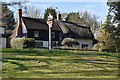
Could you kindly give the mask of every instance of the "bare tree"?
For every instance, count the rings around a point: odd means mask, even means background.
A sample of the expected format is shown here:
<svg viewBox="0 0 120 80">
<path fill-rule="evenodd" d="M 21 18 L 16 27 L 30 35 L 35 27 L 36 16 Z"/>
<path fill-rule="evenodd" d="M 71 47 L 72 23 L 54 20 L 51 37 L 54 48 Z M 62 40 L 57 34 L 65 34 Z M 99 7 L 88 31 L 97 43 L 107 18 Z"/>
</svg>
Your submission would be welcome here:
<svg viewBox="0 0 120 80">
<path fill-rule="evenodd" d="M 8 6 L 13 7 L 15 9 L 22 8 L 20 9 L 25 9 L 27 5 L 25 4 L 29 2 L 29 0 L 11 0 L 9 1 L 5 0 L 1 0 L 0 2 L 2 5 L 2 3 L 7 5 Z"/>
<path fill-rule="evenodd" d="M 24 15 L 28 17 L 35 18 L 41 18 L 42 17 L 41 10 L 37 8 L 34 6 L 27 6 L 26 11 L 26 13 Z"/>
<path fill-rule="evenodd" d="M 66 21 L 66 19 L 68 15 L 68 13 L 61 13 L 61 17 L 63 21 Z"/>
<path fill-rule="evenodd" d="M 93 33 L 97 32 L 95 31 L 100 27 L 100 23 L 96 20 L 100 17 L 98 17 L 94 14 L 91 14 L 89 11 L 85 10 L 80 12 L 80 16 L 82 19 L 83 24 L 86 26 L 90 26 Z"/>
</svg>

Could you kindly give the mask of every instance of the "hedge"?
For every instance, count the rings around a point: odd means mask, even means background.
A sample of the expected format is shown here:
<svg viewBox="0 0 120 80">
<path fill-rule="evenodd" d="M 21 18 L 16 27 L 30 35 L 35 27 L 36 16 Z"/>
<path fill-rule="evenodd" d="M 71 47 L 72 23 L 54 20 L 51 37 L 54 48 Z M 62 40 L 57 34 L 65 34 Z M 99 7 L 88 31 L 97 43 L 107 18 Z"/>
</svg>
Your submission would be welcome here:
<svg viewBox="0 0 120 80">
<path fill-rule="evenodd" d="M 33 48 L 34 46 L 34 38 L 12 38 L 10 43 L 12 48 L 22 49 L 27 48 Z"/>
</svg>

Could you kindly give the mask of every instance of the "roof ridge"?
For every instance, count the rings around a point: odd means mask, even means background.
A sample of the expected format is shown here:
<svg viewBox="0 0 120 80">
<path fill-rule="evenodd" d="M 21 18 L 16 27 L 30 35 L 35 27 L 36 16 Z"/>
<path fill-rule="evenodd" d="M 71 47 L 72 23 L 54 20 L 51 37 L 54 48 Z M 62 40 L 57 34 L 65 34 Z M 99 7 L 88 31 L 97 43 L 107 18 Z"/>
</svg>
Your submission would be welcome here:
<svg viewBox="0 0 120 80">
<path fill-rule="evenodd" d="M 69 24 L 76 25 L 78 27 L 86 28 L 90 28 L 90 27 L 77 24 L 78 23 L 67 21 L 61 21 Z"/>
<path fill-rule="evenodd" d="M 34 18 L 22 16 L 22 18 L 34 19 L 39 20 L 45 20 L 47 19 L 38 18 Z"/>
</svg>

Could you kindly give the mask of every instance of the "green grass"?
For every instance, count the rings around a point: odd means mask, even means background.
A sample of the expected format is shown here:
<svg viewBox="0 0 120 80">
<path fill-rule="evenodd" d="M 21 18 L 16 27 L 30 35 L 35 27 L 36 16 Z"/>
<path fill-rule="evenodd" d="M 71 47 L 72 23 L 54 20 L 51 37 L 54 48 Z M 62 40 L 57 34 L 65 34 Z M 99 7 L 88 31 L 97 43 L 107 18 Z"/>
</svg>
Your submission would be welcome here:
<svg viewBox="0 0 120 80">
<path fill-rule="evenodd" d="M 3 57 L 2 62 L 3 60 L 3 72 L 2 74 L 3 78 L 117 78 L 118 76 L 118 53 L 97 52 L 91 51 L 80 51 L 72 50 L 74 51 L 67 50 L 69 51 L 59 50 L 54 50 L 36 49 L 3 49 L 3 54 L 2 52 Z"/>
</svg>

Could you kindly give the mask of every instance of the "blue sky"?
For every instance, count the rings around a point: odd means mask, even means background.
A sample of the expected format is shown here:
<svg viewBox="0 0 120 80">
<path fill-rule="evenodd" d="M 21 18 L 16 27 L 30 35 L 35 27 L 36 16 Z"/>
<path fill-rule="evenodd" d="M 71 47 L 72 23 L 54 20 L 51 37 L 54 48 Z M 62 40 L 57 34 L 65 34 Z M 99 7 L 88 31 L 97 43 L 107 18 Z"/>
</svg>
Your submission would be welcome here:
<svg viewBox="0 0 120 80">
<path fill-rule="evenodd" d="M 74 12 L 79 12 L 85 10 L 87 10 L 93 14 L 97 15 L 99 17 L 98 20 L 99 21 L 103 21 L 105 20 L 105 16 L 107 15 L 108 10 L 108 6 L 106 4 L 107 0 L 27 0 L 30 2 L 26 4 L 29 6 L 34 6 L 38 8 L 38 10 L 39 8 L 41 13 L 42 11 L 42 15 L 44 13 L 45 9 L 49 8 L 47 7 L 51 7 L 56 8 L 56 6 L 61 13 L 67 12 L 65 13 Z M 16 11 L 14 10 L 12 10 L 15 12 L 15 17 L 16 15 L 17 9 Z M 20 1 L 18 0 L 14 0 L 15 1 Z M 11 0 L 9 0 L 11 1 L 13 1 Z"/>
<path fill-rule="evenodd" d="M 28 5 L 30 6 L 34 6 L 38 8 L 42 11 L 43 14 L 44 12 L 44 11 L 47 7 L 51 7 L 56 8 L 56 6 L 61 13 L 65 12 L 69 13 L 70 12 L 79 12 L 83 10 L 87 10 L 93 14 L 97 15 L 99 17 L 98 21 L 103 21 L 104 20 L 106 15 L 108 11 L 108 6 L 107 8 L 106 2 L 29 2 Z"/>
</svg>

